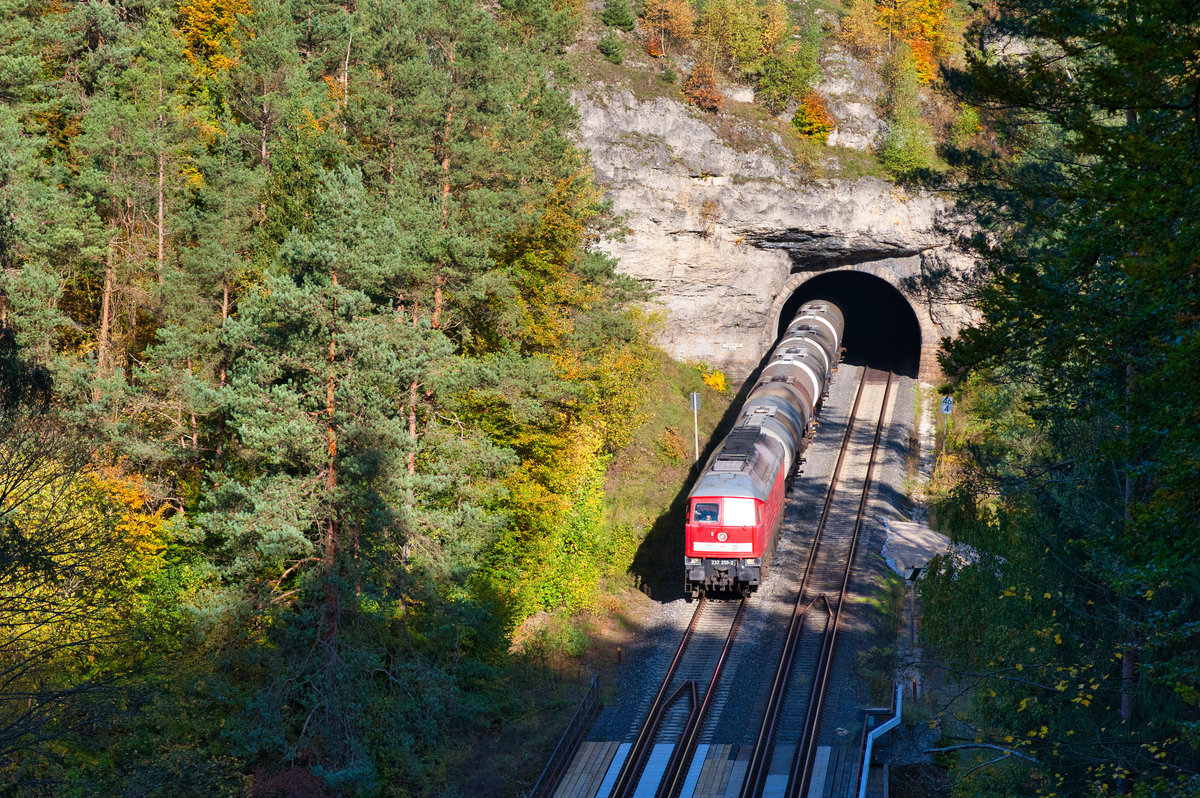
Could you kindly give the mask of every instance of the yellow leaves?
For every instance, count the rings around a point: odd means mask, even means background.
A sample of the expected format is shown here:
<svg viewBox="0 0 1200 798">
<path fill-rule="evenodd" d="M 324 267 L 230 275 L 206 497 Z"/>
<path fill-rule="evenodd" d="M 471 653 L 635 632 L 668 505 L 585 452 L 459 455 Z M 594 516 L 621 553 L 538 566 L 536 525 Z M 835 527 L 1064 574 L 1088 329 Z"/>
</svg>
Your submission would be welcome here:
<svg viewBox="0 0 1200 798">
<path fill-rule="evenodd" d="M 760 53 L 765 56 L 775 50 L 783 41 L 788 29 L 788 15 L 783 3 L 777 1 L 771 2 L 762 10 L 762 39 L 760 45 Z"/>
<path fill-rule="evenodd" d="M 166 547 L 162 521 L 167 506 L 161 505 L 151 512 L 148 508 L 150 497 L 144 478 L 137 474 L 123 474 L 117 467 L 103 467 L 87 477 L 95 492 L 96 505 L 95 512 L 108 516 L 114 524 L 120 541 L 134 557 L 127 560 L 132 576 L 141 576 L 154 571 L 160 566 L 159 557 Z"/>
<path fill-rule="evenodd" d="M 1059 645 L 1061 645 L 1062 641 L 1061 634 L 1056 633 L 1054 636 L 1054 642 Z"/>
<path fill-rule="evenodd" d="M 240 43 L 234 34 L 237 17 L 251 15 L 251 8 L 248 0 L 187 0 L 179 6 L 180 18 L 179 29 L 185 43 L 185 55 L 203 76 L 210 77 L 233 66 L 240 52 Z"/>
<path fill-rule="evenodd" d="M 697 370 L 701 373 L 703 383 L 710 388 L 715 391 L 722 394 L 727 394 L 729 390 L 729 384 L 726 375 L 718 369 L 703 362 L 698 362 L 696 365 Z"/>
<path fill-rule="evenodd" d="M 1028 705 L 1033 699 L 1028 697 L 1022 699 L 1018 707 L 1018 712 L 1024 711 Z"/>
<path fill-rule="evenodd" d="M 1000 598 L 1007 598 L 1012 597 L 1016 595 L 1017 591 L 1015 586 L 1010 586 L 1004 590 L 1001 594 Z"/>
</svg>

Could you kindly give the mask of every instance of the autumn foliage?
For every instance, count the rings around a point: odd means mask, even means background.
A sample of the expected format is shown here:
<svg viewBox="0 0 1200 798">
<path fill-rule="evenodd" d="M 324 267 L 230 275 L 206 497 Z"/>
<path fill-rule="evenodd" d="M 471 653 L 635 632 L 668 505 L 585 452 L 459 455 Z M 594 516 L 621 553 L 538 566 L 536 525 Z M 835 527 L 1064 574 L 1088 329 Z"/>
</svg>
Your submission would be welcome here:
<svg viewBox="0 0 1200 798">
<path fill-rule="evenodd" d="M 229 68 L 235 63 L 240 44 L 234 32 L 239 18 L 252 14 L 249 0 L 188 0 L 180 6 L 180 33 L 186 46 L 186 57 L 201 72 L 210 76 Z"/>
<path fill-rule="evenodd" d="M 667 53 L 669 45 L 687 42 L 693 34 L 695 26 L 695 13 L 688 0 L 647 0 L 641 17 L 646 38 L 647 49 L 650 55 L 658 57 Z"/>
<path fill-rule="evenodd" d="M 792 119 L 792 123 L 800 135 L 824 142 L 835 126 L 835 121 L 829 110 L 828 105 L 823 95 L 814 91 L 806 94 L 802 99 Z"/>
<path fill-rule="evenodd" d="M 948 25 L 947 12 L 952 4 L 947 0 L 891 0 L 877 6 L 879 26 L 886 31 L 890 42 L 893 38 L 908 44 L 913 64 L 921 81 L 927 83 L 936 76 L 938 60 L 945 55 L 948 43 Z"/>
<path fill-rule="evenodd" d="M 686 80 L 682 88 L 682 92 L 687 101 L 705 111 L 717 112 L 725 99 L 717 87 L 711 67 L 703 64 L 698 64 Z"/>
</svg>

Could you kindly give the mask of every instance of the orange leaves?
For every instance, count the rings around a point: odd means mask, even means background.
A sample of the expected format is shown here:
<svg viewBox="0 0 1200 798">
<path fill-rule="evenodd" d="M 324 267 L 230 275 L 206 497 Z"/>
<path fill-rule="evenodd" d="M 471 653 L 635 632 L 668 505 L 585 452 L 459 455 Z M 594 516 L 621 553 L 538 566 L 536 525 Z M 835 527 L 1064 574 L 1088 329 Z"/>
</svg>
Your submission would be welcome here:
<svg viewBox="0 0 1200 798">
<path fill-rule="evenodd" d="M 825 98 L 818 92 L 813 91 L 806 94 L 802 99 L 791 121 L 800 135 L 824 142 L 835 126 L 835 122 L 829 110 Z"/>
<path fill-rule="evenodd" d="M 695 27 L 695 14 L 690 3 L 686 0 L 647 0 L 642 17 L 646 35 L 647 50 L 653 56 L 658 57 L 666 52 L 668 43 L 686 41 L 693 35 Z"/>
<path fill-rule="evenodd" d="M 687 101 L 705 111 L 717 112 L 723 103 L 724 98 L 717 87 L 711 67 L 705 64 L 698 64 L 683 85 L 682 92 Z"/>
<path fill-rule="evenodd" d="M 240 51 L 240 43 L 234 34 L 237 18 L 252 13 L 248 0 L 186 0 L 180 6 L 180 33 L 184 39 L 186 56 L 202 75 L 211 76 L 233 66 Z"/>
<path fill-rule="evenodd" d="M 164 549 L 162 530 L 165 504 L 152 511 L 147 508 L 150 498 L 144 478 L 137 474 L 126 475 L 112 467 L 105 467 L 90 475 L 90 480 L 105 511 L 115 516 L 115 524 L 121 540 L 134 552 L 146 555 L 156 555 Z"/>
<path fill-rule="evenodd" d="M 949 0 L 891 0 L 877 6 L 881 26 L 908 44 L 911 50 L 913 64 L 921 81 L 928 83 L 936 74 L 938 58 L 945 54 L 947 42 L 947 21 L 946 12 L 950 6 Z"/>
</svg>

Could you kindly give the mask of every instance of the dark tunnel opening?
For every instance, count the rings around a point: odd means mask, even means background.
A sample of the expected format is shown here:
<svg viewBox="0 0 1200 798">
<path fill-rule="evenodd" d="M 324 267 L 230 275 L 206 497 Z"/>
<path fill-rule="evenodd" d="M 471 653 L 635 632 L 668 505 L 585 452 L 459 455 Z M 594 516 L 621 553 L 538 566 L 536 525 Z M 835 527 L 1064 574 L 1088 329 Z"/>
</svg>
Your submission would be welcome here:
<svg viewBox="0 0 1200 798">
<path fill-rule="evenodd" d="M 845 315 L 846 324 L 843 344 L 846 349 L 845 362 L 893 371 L 897 374 L 917 378 L 920 363 L 921 335 L 918 321 L 912 309 L 901 293 L 884 280 L 869 274 L 853 271 L 839 271 L 820 274 L 801 285 L 785 304 L 781 313 L 777 335 L 782 333 L 803 302 L 813 299 L 827 299 L 839 306 Z"/>
</svg>

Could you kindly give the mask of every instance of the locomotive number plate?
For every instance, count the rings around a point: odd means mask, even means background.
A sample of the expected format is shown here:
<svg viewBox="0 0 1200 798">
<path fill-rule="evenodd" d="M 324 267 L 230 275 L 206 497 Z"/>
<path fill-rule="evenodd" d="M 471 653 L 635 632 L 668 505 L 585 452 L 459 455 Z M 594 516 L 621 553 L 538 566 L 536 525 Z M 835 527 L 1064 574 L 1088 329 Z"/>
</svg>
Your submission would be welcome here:
<svg viewBox="0 0 1200 798">
<path fill-rule="evenodd" d="M 734 559 L 713 559 L 709 561 L 716 566 L 732 566 L 737 565 L 738 560 Z"/>
</svg>

